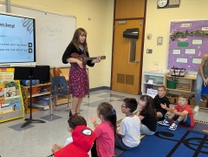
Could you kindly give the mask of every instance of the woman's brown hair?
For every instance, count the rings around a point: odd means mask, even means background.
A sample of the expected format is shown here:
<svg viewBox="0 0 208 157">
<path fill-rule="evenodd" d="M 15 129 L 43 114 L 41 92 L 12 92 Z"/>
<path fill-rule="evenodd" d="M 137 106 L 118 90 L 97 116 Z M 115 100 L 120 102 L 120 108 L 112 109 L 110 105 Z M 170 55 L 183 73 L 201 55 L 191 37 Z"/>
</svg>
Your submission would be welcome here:
<svg viewBox="0 0 208 157">
<path fill-rule="evenodd" d="M 83 28 L 79 28 L 75 30 L 77 31 L 74 32 L 74 34 L 73 38 L 71 42 L 74 44 L 77 49 L 79 49 L 79 44 L 81 44 L 79 40 L 79 36 L 82 35 L 86 36 L 87 38 L 87 33 L 85 29 Z M 87 53 L 88 51 L 87 41 L 85 39 L 85 42 L 83 44 L 84 49 Z"/>
</svg>

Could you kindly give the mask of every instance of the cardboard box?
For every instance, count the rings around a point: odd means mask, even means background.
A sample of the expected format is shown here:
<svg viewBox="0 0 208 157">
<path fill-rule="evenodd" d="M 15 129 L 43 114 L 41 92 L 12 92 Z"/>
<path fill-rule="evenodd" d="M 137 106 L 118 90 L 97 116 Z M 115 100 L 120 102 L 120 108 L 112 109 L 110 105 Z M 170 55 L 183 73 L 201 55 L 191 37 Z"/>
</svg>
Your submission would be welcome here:
<svg viewBox="0 0 208 157">
<path fill-rule="evenodd" d="M 171 104 L 175 104 L 176 102 L 177 95 L 171 94 L 170 94 L 166 95 L 166 96 L 169 100 Z"/>
<path fill-rule="evenodd" d="M 207 106 L 207 100 L 202 100 L 204 101 L 200 101 L 200 107 L 202 107 L 206 108 Z M 190 100 L 190 104 L 191 106 L 195 106 L 195 98 L 191 98 Z"/>
</svg>

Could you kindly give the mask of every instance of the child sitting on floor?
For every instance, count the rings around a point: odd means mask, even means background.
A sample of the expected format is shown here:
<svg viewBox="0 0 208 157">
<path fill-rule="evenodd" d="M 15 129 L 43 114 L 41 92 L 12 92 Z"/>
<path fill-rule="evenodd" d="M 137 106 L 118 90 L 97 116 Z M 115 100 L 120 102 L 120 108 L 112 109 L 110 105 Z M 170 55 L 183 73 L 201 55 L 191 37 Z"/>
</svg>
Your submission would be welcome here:
<svg viewBox="0 0 208 157">
<path fill-rule="evenodd" d="M 125 98 L 121 106 L 121 110 L 126 116 L 121 122 L 119 130 L 116 137 L 116 146 L 126 150 L 136 147 L 140 144 L 140 127 L 141 123 L 139 117 L 133 114 L 133 113 L 137 108 L 137 103 L 136 99 L 132 98 Z"/>
<path fill-rule="evenodd" d="M 107 102 L 102 102 L 97 108 L 97 115 L 101 121 L 101 123 L 99 124 L 97 123 L 96 118 L 95 116 L 91 116 L 91 121 L 93 124 L 95 128 L 94 132 L 95 132 L 97 136 L 96 141 L 91 150 L 91 156 L 94 157 L 98 157 L 96 156 L 103 157 L 113 157 L 114 155 L 115 142 L 116 126 L 117 119 L 116 112 L 112 105 Z"/>
<path fill-rule="evenodd" d="M 54 157 L 89 157 L 88 152 L 92 147 L 93 144 L 96 137 L 96 135 L 91 129 L 86 126 L 87 125 L 86 120 L 82 117 L 78 115 L 74 115 L 70 117 L 68 121 L 69 127 L 68 131 L 73 133 L 72 134 L 73 142 L 72 142 L 67 145 L 63 147 L 59 145 L 55 144 L 54 144 L 52 148 L 52 152 L 54 153 Z"/>
<path fill-rule="evenodd" d="M 161 85 L 160 87 L 159 85 L 157 89 L 158 93 L 155 97 L 154 100 L 154 104 L 157 114 L 157 120 L 159 121 L 164 120 L 166 114 L 169 107 L 170 103 L 168 99 L 165 95 L 166 95 L 166 90 L 165 86 Z M 162 108 L 161 105 L 165 105 L 168 107 L 166 108 Z"/>
<path fill-rule="evenodd" d="M 182 94 L 181 94 L 178 99 L 178 104 L 173 107 L 174 108 L 166 109 L 168 108 L 164 105 L 163 104 L 163 108 L 168 110 L 170 111 L 170 115 L 162 121 L 157 122 L 161 125 L 168 126 L 169 126 L 169 129 L 172 130 L 176 130 L 179 123 L 184 126 L 189 127 L 193 127 L 195 124 L 194 119 L 194 115 L 191 108 L 188 104 L 188 97 L 186 95 Z M 173 122 L 171 126 L 170 125 L 170 120 L 172 119 L 176 120 Z"/>
<path fill-rule="evenodd" d="M 157 118 L 156 111 L 154 107 L 154 103 L 153 98 L 147 95 L 143 95 L 140 97 L 138 110 L 137 115 L 137 117 L 138 115 L 141 121 L 141 126 L 140 130 L 141 134 L 150 135 L 154 135 L 156 130 L 157 124 Z"/>
</svg>

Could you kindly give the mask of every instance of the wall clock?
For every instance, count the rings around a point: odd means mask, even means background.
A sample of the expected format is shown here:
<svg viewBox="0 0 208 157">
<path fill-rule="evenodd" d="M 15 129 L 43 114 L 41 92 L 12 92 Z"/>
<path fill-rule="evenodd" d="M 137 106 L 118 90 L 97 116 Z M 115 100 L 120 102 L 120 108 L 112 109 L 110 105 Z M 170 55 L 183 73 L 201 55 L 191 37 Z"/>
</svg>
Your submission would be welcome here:
<svg viewBox="0 0 208 157">
<path fill-rule="evenodd" d="M 175 8 L 180 6 L 180 0 L 157 0 L 157 7 L 158 9 L 169 8 Z"/>
<path fill-rule="evenodd" d="M 167 6 L 168 4 L 168 0 L 158 0 L 157 3 L 158 8 L 163 8 Z"/>
</svg>

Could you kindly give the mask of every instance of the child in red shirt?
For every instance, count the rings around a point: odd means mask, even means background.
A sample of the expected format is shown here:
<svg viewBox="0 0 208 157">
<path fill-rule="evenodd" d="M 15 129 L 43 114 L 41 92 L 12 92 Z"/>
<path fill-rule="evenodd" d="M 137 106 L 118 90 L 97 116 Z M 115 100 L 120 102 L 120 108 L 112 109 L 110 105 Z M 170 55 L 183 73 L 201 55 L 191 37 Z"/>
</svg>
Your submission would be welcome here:
<svg viewBox="0 0 208 157">
<path fill-rule="evenodd" d="M 96 137 L 96 135 L 91 129 L 86 126 L 87 125 L 86 120 L 82 117 L 78 115 L 73 115 L 75 116 L 71 116 L 68 121 L 69 127 L 69 132 L 73 132 L 72 133 L 73 142 L 69 144 L 64 147 L 62 147 L 56 144 L 54 144 L 52 148 L 52 152 L 54 153 L 54 157 L 89 157 L 88 152 L 92 147 L 93 144 Z"/>
<path fill-rule="evenodd" d="M 162 121 L 157 122 L 161 125 L 168 126 L 169 126 L 169 129 L 172 130 L 176 130 L 179 123 L 187 127 L 193 127 L 195 125 L 194 116 L 193 112 L 191 108 L 188 104 L 188 97 L 186 95 L 182 94 L 181 94 L 178 99 L 178 104 L 174 106 L 175 107 L 169 109 L 169 110 L 171 113 L 167 118 Z M 170 127 L 170 121 L 172 118 L 176 119 L 172 124 Z M 165 105 L 161 106 L 165 109 L 167 109 L 167 106 Z"/>
</svg>

